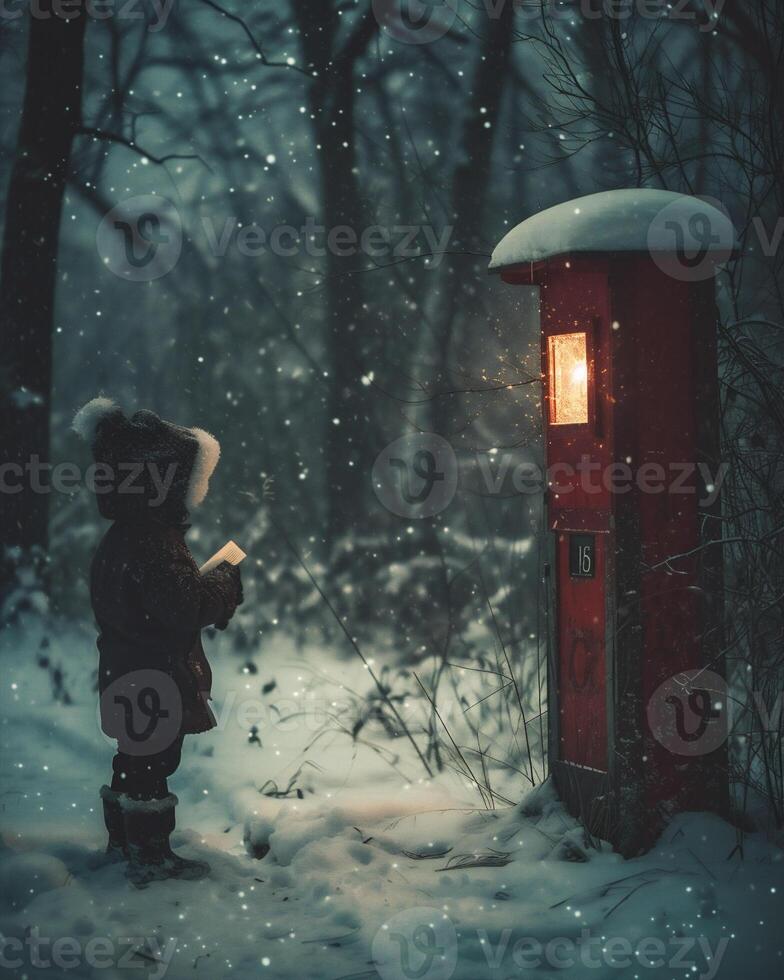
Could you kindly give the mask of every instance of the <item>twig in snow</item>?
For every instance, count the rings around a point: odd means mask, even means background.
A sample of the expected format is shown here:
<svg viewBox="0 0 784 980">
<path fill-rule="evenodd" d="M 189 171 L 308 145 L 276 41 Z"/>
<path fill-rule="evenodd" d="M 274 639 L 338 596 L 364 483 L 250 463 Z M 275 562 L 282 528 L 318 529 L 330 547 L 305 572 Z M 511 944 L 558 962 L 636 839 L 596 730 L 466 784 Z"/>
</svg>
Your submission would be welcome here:
<svg viewBox="0 0 784 980">
<path fill-rule="evenodd" d="M 443 868 L 436 869 L 440 871 L 461 870 L 476 867 L 502 867 L 511 863 L 511 852 L 492 851 L 482 854 L 457 855 L 449 860 Z"/>
<path fill-rule="evenodd" d="M 312 573 L 287 535 L 282 529 L 278 528 L 288 548 L 292 552 L 314 587 L 326 605 L 354 650 L 360 658 L 373 681 L 382 699 L 399 723 L 401 731 L 408 739 L 431 779 L 433 775 L 432 770 L 413 737 L 409 729 L 361 649 Z"/>
</svg>

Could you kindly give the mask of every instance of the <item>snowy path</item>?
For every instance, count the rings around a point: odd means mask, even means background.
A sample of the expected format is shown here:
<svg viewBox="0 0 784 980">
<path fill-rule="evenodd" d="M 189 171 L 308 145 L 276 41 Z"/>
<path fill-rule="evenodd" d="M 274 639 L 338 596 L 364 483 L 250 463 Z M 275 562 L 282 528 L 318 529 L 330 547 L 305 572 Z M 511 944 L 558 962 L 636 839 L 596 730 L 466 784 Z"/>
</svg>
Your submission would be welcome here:
<svg viewBox="0 0 784 980">
<path fill-rule="evenodd" d="M 606 850 L 579 861 L 580 830 L 543 792 L 535 815 L 524 817 L 517 808 L 485 812 L 455 774 L 419 782 L 417 766 L 399 739 L 385 744 L 409 782 L 367 745 L 356 746 L 339 730 L 317 737 L 341 693 L 323 674 L 356 689 L 368 684 L 361 668 L 318 649 L 301 656 L 284 638 L 257 659 L 258 673 L 241 674 L 236 661 L 213 649 L 219 730 L 189 742 L 172 787 L 180 796 L 178 842 L 184 854 L 208 858 L 214 871 L 204 883 L 167 882 L 138 893 L 127 884 L 119 866 L 90 868 L 103 837 L 96 792 L 107 772 L 112 748 L 99 736 L 89 676 L 92 637 L 74 632 L 53 639 L 50 656 L 66 665 L 74 705 L 52 704 L 48 674 L 34 665 L 35 648 L 4 641 L 2 666 L 2 850 L 0 854 L 0 929 L 6 938 L 4 975 L 102 977 L 220 978 L 229 977 L 430 980 L 571 976 L 767 978 L 782 973 L 782 854 L 747 838 L 744 861 L 729 858 L 736 832 L 715 818 L 689 814 L 676 820 L 653 853 L 631 862 Z M 268 778 L 283 789 L 307 757 L 297 783 L 305 798 L 272 799 L 258 792 Z M 270 845 L 271 853 L 262 862 L 249 857 L 242 837 L 247 823 L 253 843 Z M 255 723 L 263 746 L 247 741 Z M 261 696 L 261 686 L 274 678 L 275 689 Z M 52 941 L 66 938 L 56 957 Z"/>
</svg>

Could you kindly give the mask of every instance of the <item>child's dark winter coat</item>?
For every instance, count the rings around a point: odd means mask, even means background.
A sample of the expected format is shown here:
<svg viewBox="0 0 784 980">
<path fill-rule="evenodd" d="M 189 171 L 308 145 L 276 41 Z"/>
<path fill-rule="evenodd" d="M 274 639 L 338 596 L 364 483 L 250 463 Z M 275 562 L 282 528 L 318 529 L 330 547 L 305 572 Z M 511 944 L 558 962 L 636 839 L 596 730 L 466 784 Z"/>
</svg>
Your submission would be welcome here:
<svg viewBox="0 0 784 980">
<path fill-rule="evenodd" d="M 224 629 L 242 599 L 239 568 L 223 564 L 202 577 L 184 541 L 188 511 L 202 502 L 220 453 L 218 442 L 204 430 L 183 428 L 142 410 L 128 419 L 112 401 L 98 397 L 83 407 L 74 419 L 74 428 L 90 443 L 97 466 L 94 482 L 100 513 L 113 522 L 97 549 L 91 567 L 90 588 L 93 611 L 99 630 L 99 682 L 102 726 L 107 734 L 118 739 L 111 785 L 101 789 L 110 855 L 128 858 L 130 879 L 141 888 L 153 880 L 172 877 L 201 878 L 210 870 L 203 862 L 189 861 L 172 852 L 168 841 L 175 824 L 176 797 L 169 792 L 167 780 L 179 765 L 184 735 L 207 731 L 216 724 L 209 704 L 211 672 L 201 644 L 201 629 L 212 624 Z M 148 724 L 140 728 L 134 715 L 137 711 Z"/>
<path fill-rule="evenodd" d="M 100 513 L 114 522 L 102 540 L 92 562 L 90 587 L 92 604 L 99 631 L 99 686 L 101 694 L 121 678 L 138 671 L 158 671 L 171 678 L 179 691 L 181 726 L 174 736 L 207 731 L 216 724 L 208 703 L 212 676 L 199 637 L 204 626 L 225 627 L 242 598 L 238 568 L 223 564 L 202 577 L 184 541 L 188 511 L 202 502 L 221 450 L 215 438 L 202 430 L 185 428 L 163 420 L 153 413 L 141 410 L 128 419 L 114 403 L 101 397 L 88 403 L 76 416 L 73 427 L 91 444 L 96 464 L 95 490 Z M 106 733 L 118 737 L 117 717 L 102 697 L 102 720 Z"/>
<path fill-rule="evenodd" d="M 200 639 L 201 628 L 215 624 L 224 625 L 232 616 L 239 597 L 237 577 L 234 567 L 223 565 L 201 577 L 179 529 L 154 519 L 134 518 L 126 521 L 119 519 L 109 529 L 96 552 L 91 569 L 91 597 L 94 614 L 99 627 L 99 686 L 101 693 L 124 673 L 146 669 L 161 671 L 173 677 L 182 698 L 182 734 L 204 732 L 216 723 L 207 702 L 211 685 L 211 673 Z"/>
</svg>

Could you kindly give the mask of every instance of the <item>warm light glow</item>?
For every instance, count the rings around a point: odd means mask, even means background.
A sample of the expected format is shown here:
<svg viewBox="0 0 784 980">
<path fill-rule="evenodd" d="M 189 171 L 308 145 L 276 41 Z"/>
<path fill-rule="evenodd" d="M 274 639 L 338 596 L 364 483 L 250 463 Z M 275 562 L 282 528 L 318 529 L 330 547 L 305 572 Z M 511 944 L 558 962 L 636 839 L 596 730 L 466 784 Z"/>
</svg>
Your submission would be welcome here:
<svg viewBox="0 0 784 980">
<path fill-rule="evenodd" d="M 550 422 L 555 425 L 576 424 L 584 424 L 588 422 L 588 382 L 587 337 L 585 332 L 551 335 L 548 339 L 548 355 L 550 394 Z"/>
</svg>

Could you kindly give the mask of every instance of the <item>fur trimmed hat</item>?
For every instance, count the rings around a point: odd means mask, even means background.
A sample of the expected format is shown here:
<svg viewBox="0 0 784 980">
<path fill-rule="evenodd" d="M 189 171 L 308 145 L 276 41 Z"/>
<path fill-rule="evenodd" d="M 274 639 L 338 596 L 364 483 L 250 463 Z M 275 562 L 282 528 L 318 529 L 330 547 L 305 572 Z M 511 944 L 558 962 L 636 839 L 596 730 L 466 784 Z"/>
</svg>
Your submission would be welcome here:
<svg viewBox="0 0 784 980">
<path fill-rule="evenodd" d="M 164 420 L 151 411 L 141 410 L 129 418 L 113 400 L 98 396 L 85 404 L 74 416 L 72 427 L 91 447 L 97 467 L 94 481 L 99 510 L 104 517 L 111 519 L 151 516 L 181 522 L 188 511 L 198 506 L 207 495 L 209 480 L 220 457 L 220 445 L 213 435 L 200 428 L 186 428 Z"/>
</svg>

